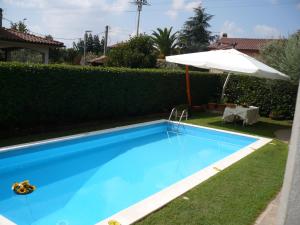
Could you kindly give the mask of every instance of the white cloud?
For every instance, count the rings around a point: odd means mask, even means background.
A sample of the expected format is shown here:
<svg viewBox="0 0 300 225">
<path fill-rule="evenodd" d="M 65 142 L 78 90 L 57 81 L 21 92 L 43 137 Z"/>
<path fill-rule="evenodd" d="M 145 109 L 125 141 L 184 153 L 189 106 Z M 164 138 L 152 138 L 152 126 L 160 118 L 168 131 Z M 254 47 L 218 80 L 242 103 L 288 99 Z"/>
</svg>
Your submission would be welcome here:
<svg viewBox="0 0 300 225">
<path fill-rule="evenodd" d="M 185 10 L 189 11 L 193 11 L 193 9 L 197 8 L 200 4 L 201 6 L 201 1 L 193 1 L 195 2 L 190 2 L 185 5 Z"/>
<path fill-rule="evenodd" d="M 263 25 L 259 24 L 254 27 L 254 31 L 256 35 L 262 38 L 277 38 L 281 35 L 280 34 L 279 30 L 273 27 L 267 26 L 268 25 Z"/>
<path fill-rule="evenodd" d="M 114 42 L 121 42 L 125 40 L 127 40 L 131 37 L 136 35 L 136 31 L 131 30 L 122 28 L 117 26 L 113 27 L 114 28 L 109 29 L 109 36 L 110 38 L 108 42 L 109 45 L 113 44 L 112 40 L 113 38 Z M 142 31 L 141 32 L 142 34 Z"/>
<path fill-rule="evenodd" d="M 238 26 L 235 22 L 227 20 L 227 21 L 224 22 L 222 27 L 221 29 L 221 33 L 227 33 L 229 37 L 234 37 L 238 36 L 244 32 L 244 30 Z"/>
<path fill-rule="evenodd" d="M 37 8 L 45 10 L 54 9 L 67 10 L 71 10 L 75 8 L 85 10 L 98 8 L 96 9 L 102 12 L 121 12 L 129 8 L 129 4 L 128 0 L 116 0 L 112 1 L 108 0 L 71 0 L 73 1 L 67 0 L 54 0 L 50 1 L 44 0 L 3 0 L 4 3 L 17 6 L 17 7 L 30 8 Z"/>
<path fill-rule="evenodd" d="M 26 26 L 30 29 L 29 30 L 33 31 L 37 34 L 41 34 L 43 31 L 43 29 L 38 25 L 33 25 L 29 24 Z"/>
<path fill-rule="evenodd" d="M 27 0 L 29 1 L 23 0 L 3 0 L 4 3 L 14 5 L 19 7 L 28 8 L 46 8 L 48 4 L 47 1 L 48 0 Z"/>
<path fill-rule="evenodd" d="M 179 13 L 175 10 L 169 10 L 166 12 L 166 16 L 167 14 L 170 18 L 175 19 L 177 18 L 178 14 Z"/>
<path fill-rule="evenodd" d="M 32 21 L 28 18 L 27 24 L 28 24 L 30 30 L 36 33 L 46 34 L 44 35 L 50 34 L 54 37 L 65 38 L 78 38 L 83 37 L 85 30 L 92 30 L 94 34 L 99 34 L 101 37 L 105 26 L 108 22 L 108 18 L 113 18 L 115 13 L 119 15 L 130 7 L 129 0 L 52 0 L 1 0 L 6 4 L 20 9 L 25 8 L 36 12 L 40 18 L 38 21 Z M 112 43 L 126 39 L 132 31 L 126 32 L 117 31 L 119 30 L 111 21 L 110 25 L 115 28 L 109 37 Z M 71 46 L 74 40 L 65 40 L 61 39 L 67 46 Z"/>
<path fill-rule="evenodd" d="M 107 1 L 105 0 L 99 2 L 102 8 L 104 11 L 117 12 L 121 12 L 129 8 L 129 4 L 128 0 L 123 0 L 109 1 L 111 3 L 107 3 Z M 93 0 L 97 2 L 98 2 L 97 0 Z"/>
<path fill-rule="evenodd" d="M 300 10 L 300 1 L 296 6 L 297 9 Z"/>
<path fill-rule="evenodd" d="M 200 0 L 190 1 L 192 2 L 186 2 L 186 0 L 172 0 L 171 8 L 166 12 L 166 15 L 173 19 L 176 19 L 180 10 L 187 11 L 194 11 L 192 10 L 200 5 L 201 5 L 202 1 Z"/>
</svg>

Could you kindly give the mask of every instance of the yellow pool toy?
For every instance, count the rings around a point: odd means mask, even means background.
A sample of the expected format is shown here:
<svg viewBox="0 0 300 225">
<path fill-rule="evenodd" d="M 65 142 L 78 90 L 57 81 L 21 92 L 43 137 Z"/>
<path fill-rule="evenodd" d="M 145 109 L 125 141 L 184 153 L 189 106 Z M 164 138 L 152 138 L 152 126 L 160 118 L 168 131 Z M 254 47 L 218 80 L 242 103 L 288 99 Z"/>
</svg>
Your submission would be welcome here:
<svg viewBox="0 0 300 225">
<path fill-rule="evenodd" d="M 121 225 L 118 221 L 114 220 L 110 220 L 109 222 L 108 220 L 108 225 Z"/>
<path fill-rule="evenodd" d="M 23 195 L 29 194 L 33 192 L 36 188 L 36 187 L 30 184 L 28 179 L 24 181 L 19 183 L 15 183 L 12 185 L 12 189 L 16 194 Z"/>
</svg>

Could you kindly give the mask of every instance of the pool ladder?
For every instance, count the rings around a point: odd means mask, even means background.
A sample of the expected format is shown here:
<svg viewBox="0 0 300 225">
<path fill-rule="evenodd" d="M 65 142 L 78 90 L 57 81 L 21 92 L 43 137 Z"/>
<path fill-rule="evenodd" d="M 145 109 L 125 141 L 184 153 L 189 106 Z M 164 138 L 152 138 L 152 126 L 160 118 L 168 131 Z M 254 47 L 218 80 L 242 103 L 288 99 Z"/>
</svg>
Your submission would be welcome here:
<svg viewBox="0 0 300 225">
<path fill-rule="evenodd" d="M 188 111 L 185 109 L 184 109 L 181 114 L 177 123 L 177 128 L 176 126 L 177 130 L 176 131 L 180 130 L 179 129 L 179 127 L 184 116 L 187 121 L 188 117 Z M 173 108 L 170 114 L 168 121 L 172 121 L 171 120 L 174 115 L 176 121 L 177 121 L 178 115 L 178 110 L 175 108 Z"/>
</svg>

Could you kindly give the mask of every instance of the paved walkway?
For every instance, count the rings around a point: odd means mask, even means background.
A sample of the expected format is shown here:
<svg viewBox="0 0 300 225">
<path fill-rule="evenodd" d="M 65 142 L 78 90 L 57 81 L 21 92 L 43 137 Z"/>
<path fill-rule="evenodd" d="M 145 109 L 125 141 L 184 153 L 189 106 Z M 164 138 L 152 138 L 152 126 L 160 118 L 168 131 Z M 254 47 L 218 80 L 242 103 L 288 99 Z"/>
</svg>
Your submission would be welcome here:
<svg viewBox="0 0 300 225">
<path fill-rule="evenodd" d="M 276 225 L 277 210 L 278 210 L 280 198 L 280 192 L 276 197 L 268 206 L 264 212 L 259 216 L 254 225 Z"/>
<path fill-rule="evenodd" d="M 282 129 L 275 131 L 275 133 L 274 133 L 277 139 L 278 139 L 287 143 L 289 142 L 291 135 L 291 129 Z"/>
<path fill-rule="evenodd" d="M 279 205 L 280 197 L 280 192 L 276 197 L 268 206 L 265 210 L 257 219 L 254 225 L 276 225 L 276 221 L 277 213 Z M 291 134 L 291 129 L 280 129 L 282 130 L 278 130 L 274 133 L 276 137 L 276 138 L 284 142 L 289 143 L 290 138 Z"/>
</svg>

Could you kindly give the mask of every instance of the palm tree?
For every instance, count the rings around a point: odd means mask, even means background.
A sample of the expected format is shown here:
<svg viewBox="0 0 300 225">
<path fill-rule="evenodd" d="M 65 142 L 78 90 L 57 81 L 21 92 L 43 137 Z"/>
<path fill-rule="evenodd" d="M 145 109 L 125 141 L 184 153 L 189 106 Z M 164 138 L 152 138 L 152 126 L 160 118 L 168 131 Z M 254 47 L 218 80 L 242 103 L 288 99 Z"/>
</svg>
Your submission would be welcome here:
<svg viewBox="0 0 300 225">
<path fill-rule="evenodd" d="M 155 48 L 159 51 L 160 55 L 158 56 L 161 58 L 165 58 L 165 56 L 170 55 L 173 53 L 177 45 L 177 35 L 178 31 L 172 34 L 171 35 L 173 27 L 169 28 L 171 29 L 166 28 L 162 29 L 161 28 L 157 28 L 157 31 L 153 31 L 152 35 L 152 39 L 154 43 Z"/>
</svg>

